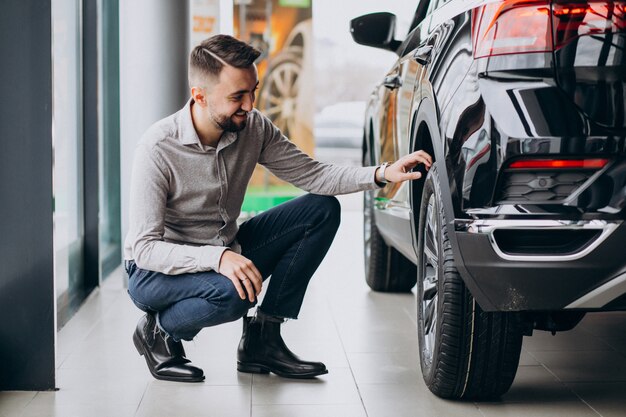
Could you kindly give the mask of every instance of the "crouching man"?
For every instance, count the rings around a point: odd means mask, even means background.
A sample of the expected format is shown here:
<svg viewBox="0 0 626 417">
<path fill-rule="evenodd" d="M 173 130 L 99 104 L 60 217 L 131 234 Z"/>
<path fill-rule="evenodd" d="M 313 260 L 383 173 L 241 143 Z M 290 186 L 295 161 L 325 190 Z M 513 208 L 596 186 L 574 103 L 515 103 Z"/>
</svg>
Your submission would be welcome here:
<svg viewBox="0 0 626 417">
<path fill-rule="evenodd" d="M 203 328 L 244 318 L 244 329 L 237 355 L 237 370 L 251 373 L 273 373 L 286 378 L 310 378 L 329 372 L 323 363 L 302 360 L 288 349 L 280 335 L 280 325 L 286 318 L 297 319 L 309 281 L 330 247 L 340 222 L 340 205 L 332 195 L 375 189 L 385 183 L 419 179 L 421 174 L 409 171 L 421 162 L 429 169 L 432 158 L 420 150 L 391 164 L 378 167 L 344 167 L 320 163 L 303 153 L 278 130 L 269 119 L 253 108 L 258 81 L 257 69 L 254 63 L 261 52 L 231 36 L 217 35 L 206 40 L 192 51 L 189 64 L 190 99 L 181 110 L 151 126 L 139 142 L 132 169 L 130 204 L 130 227 L 125 243 L 125 266 L 129 276 L 129 293 L 136 306 L 146 312 L 137 325 L 133 338 L 137 351 L 144 356 L 151 374 L 158 379 L 186 382 L 202 381 L 205 373 L 187 360 L 181 341 L 191 341 Z M 310 193 L 260 214 L 238 226 L 237 222 L 247 185 L 258 162 L 280 178 Z M 272 276 L 254 319 L 245 317 L 261 292 L 264 280 Z"/>
</svg>

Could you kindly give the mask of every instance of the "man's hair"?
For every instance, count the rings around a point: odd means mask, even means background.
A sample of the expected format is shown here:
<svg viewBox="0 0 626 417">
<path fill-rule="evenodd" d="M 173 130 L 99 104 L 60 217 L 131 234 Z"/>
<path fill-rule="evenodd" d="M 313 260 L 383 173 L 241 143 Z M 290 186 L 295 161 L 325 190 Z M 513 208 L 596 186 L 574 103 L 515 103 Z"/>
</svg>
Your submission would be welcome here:
<svg viewBox="0 0 626 417">
<path fill-rule="evenodd" d="M 233 37 L 228 35 L 219 34 L 206 39 L 193 49 L 190 55 L 188 77 L 190 88 L 194 86 L 200 86 L 205 79 L 217 79 L 224 65 L 228 65 L 238 68 L 248 68 L 252 66 L 257 58 L 260 56 L 261 52 L 252 46 Z"/>
</svg>

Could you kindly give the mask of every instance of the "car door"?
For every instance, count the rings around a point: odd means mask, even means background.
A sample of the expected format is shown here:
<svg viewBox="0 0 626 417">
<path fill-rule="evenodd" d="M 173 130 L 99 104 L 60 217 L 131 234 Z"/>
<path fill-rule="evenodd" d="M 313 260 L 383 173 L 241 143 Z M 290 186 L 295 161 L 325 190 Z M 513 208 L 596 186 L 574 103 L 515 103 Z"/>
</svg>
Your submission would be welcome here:
<svg viewBox="0 0 626 417">
<path fill-rule="evenodd" d="M 421 25 L 410 32 L 400 47 L 400 58 L 384 79 L 381 88 L 385 89 L 385 114 L 381 137 L 381 161 L 394 161 L 406 155 L 412 151 L 410 133 L 415 96 L 419 94 L 418 84 L 423 66 L 416 58 L 416 53 L 421 42 Z M 412 243 L 410 195 L 410 182 L 390 183 L 379 192 L 376 214 L 376 220 L 385 239 L 408 258 L 416 262 L 416 256 Z"/>
</svg>

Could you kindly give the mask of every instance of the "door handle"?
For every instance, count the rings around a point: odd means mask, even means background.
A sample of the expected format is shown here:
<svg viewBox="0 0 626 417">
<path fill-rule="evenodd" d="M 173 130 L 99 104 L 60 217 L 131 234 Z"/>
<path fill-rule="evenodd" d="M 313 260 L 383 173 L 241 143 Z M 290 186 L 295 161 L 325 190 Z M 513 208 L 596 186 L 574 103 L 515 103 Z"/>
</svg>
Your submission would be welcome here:
<svg viewBox="0 0 626 417">
<path fill-rule="evenodd" d="M 400 87 L 402 84 L 400 77 L 398 74 L 394 74 L 388 76 L 384 78 L 383 83 L 384 86 L 392 90 Z"/>
<path fill-rule="evenodd" d="M 414 55 L 414 59 L 420 64 L 422 65 L 426 65 L 430 63 L 431 59 L 431 55 L 433 47 L 433 45 L 425 45 L 419 48 L 418 48 Z"/>
</svg>

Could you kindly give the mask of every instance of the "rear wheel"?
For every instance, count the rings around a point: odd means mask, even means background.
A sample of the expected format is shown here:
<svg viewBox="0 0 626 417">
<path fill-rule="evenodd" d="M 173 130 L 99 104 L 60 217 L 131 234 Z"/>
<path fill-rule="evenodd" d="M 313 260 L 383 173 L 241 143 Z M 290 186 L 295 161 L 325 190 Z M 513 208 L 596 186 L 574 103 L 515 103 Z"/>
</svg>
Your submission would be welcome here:
<svg viewBox="0 0 626 417">
<path fill-rule="evenodd" d="M 433 165 L 427 176 L 420 204 L 417 277 L 418 287 L 418 332 L 422 373 L 426 384 L 433 393 L 443 398 L 460 399 L 486 399 L 499 397 L 509 389 L 514 379 L 518 365 L 523 336 L 518 314 L 497 312 L 493 313 L 484 312 L 467 289 L 457 270 L 448 236 L 437 171 Z"/>
<path fill-rule="evenodd" d="M 364 255 L 366 284 L 374 291 L 389 292 L 410 292 L 416 282 L 416 266 L 396 250 L 385 243 L 377 227 L 374 214 L 375 197 L 376 191 L 364 191 Z M 362 166 L 372 166 L 375 162 L 371 152 L 371 137 L 369 143 L 364 136 Z"/>
<path fill-rule="evenodd" d="M 371 290 L 387 292 L 409 292 L 416 283 L 416 266 L 395 249 L 387 245 L 381 236 L 375 221 L 374 212 L 374 191 L 364 191 L 364 253 L 366 281 Z"/>
</svg>

